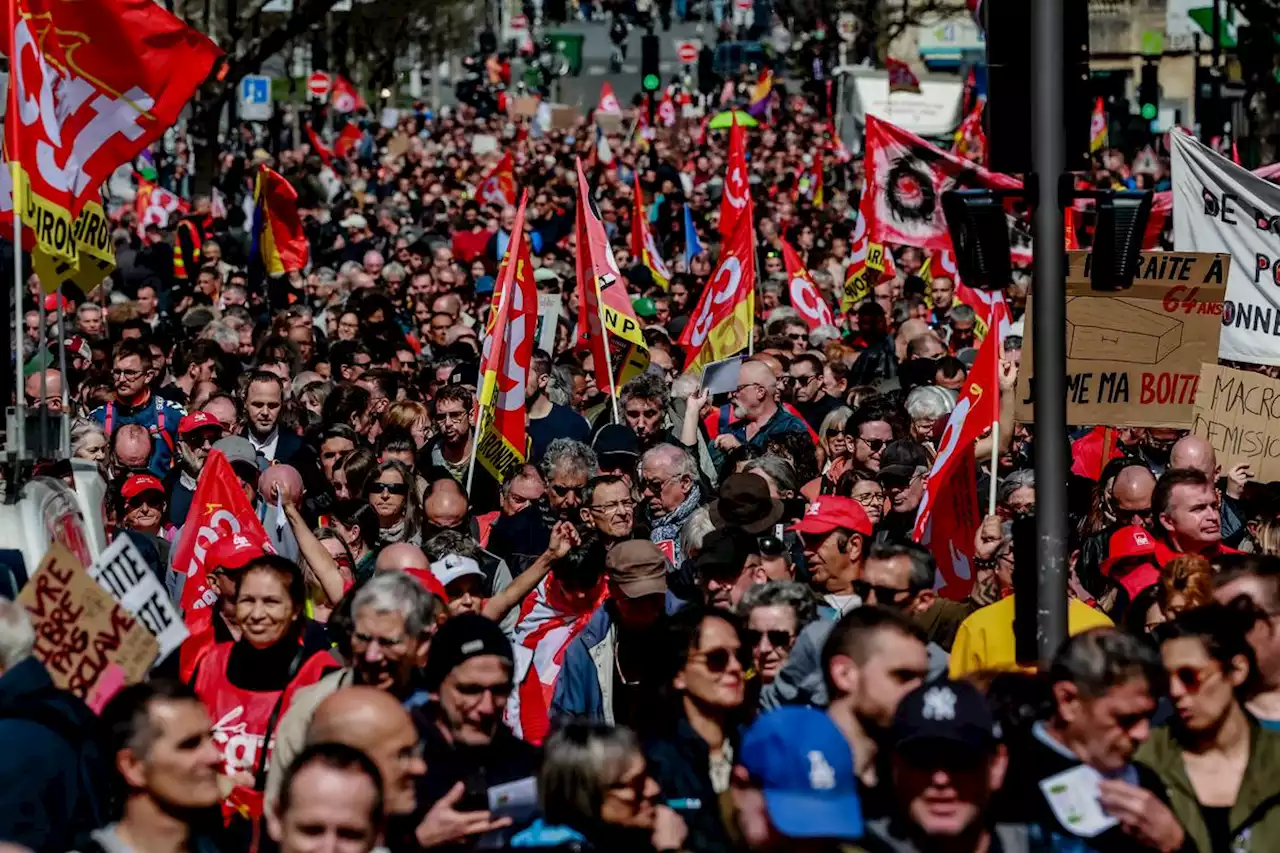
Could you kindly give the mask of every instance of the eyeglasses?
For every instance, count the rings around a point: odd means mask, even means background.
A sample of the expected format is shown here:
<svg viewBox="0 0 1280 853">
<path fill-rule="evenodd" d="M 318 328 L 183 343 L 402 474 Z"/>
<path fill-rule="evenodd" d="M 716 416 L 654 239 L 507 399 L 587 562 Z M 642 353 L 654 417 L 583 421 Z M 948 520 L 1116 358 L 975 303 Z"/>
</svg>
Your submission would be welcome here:
<svg viewBox="0 0 1280 853">
<path fill-rule="evenodd" d="M 649 777 L 646 771 L 635 774 L 629 779 L 621 779 L 607 786 L 606 791 L 610 793 L 624 794 L 623 799 L 633 799 L 638 803 L 646 799 L 645 792 Z"/>
<path fill-rule="evenodd" d="M 485 685 L 481 684 L 460 683 L 454 685 L 453 689 L 463 697 L 469 700 L 478 700 L 487 693 L 495 699 L 505 699 L 512 693 L 512 684 Z"/>
<path fill-rule="evenodd" d="M 1211 667 L 1200 669 L 1188 666 L 1174 669 L 1169 672 L 1170 679 L 1179 683 L 1190 694 L 1197 694 L 1219 672 Z"/>
<path fill-rule="evenodd" d="M 408 493 L 408 484 L 404 483 L 389 483 L 377 481 L 369 485 L 370 494 L 389 494 L 399 496 L 406 496 Z"/>
<path fill-rule="evenodd" d="M 139 369 L 122 369 L 118 368 L 111 371 L 113 377 L 120 377 L 128 379 L 136 378 L 142 375 L 146 371 Z"/>
<path fill-rule="evenodd" d="M 762 639 L 767 639 L 771 647 L 777 649 L 789 649 L 793 643 L 795 635 L 791 632 L 783 630 L 769 630 L 763 631 L 751 629 L 746 629 L 743 633 L 746 646 L 753 649 L 758 647 Z"/>
<path fill-rule="evenodd" d="M 818 378 L 817 374 L 807 374 L 809 375 L 797 376 L 789 376 L 792 382 L 799 385 L 806 385 L 810 384 Z M 804 336 L 788 336 L 795 340 L 799 340 L 804 338 Z"/>
<path fill-rule="evenodd" d="M 721 647 L 704 652 L 695 652 L 690 654 L 690 660 L 701 660 L 709 672 L 713 674 L 722 674 L 728 670 L 731 662 L 736 660 L 740 665 L 744 665 L 744 658 L 750 651 L 743 648 L 733 649 Z"/>
<path fill-rule="evenodd" d="M 580 497 L 584 487 L 582 486 L 567 486 L 553 483 L 548 486 L 556 495 L 559 498 L 565 498 L 571 494 Z"/>
<path fill-rule="evenodd" d="M 665 487 L 665 485 L 681 475 L 673 475 L 661 480 L 643 480 L 640 482 L 641 490 L 641 494 L 648 494 L 659 495 Z"/>
<path fill-rule="evenodd" d="M 881 605 L 889 605 L 897 603 L 899 596 L 911 593 L 910 588 L 898 588 L 871 584 L 863 580 L 854 580 L 851 585 L 854 592 L 865 601 L 869 600 L 870 594 L 874 591 L 876 598 L 876 602 Z"/>
<path fill-rule="evenodd" d="M 789 333 L 785 336 L 789 339 L 793 341 L 805 341 L 808 339 L 808 335 L 805 333 Z"/>
<path fill-rule="evenodd" d="M 353 645 L 364 647 L 376 645 L 384 651 L 391 651 L 403 646 L 407 638 L 406 634 L 395 638 L 381 637 L 365 633 L 356 632 L 352 634 Z"/>
<path fill-rule="evenodd" d="M 747 383 L 736 387 L 732 393 L 736 396 L 740 394 L 745 390 L 752 387 L 759 387 L 763 392 L 767 390 L 763 384 L 759 383 Z"/>
<path fill-rule="evenodd" d="M 605 515 L 610 515 L 622 512 L 628 512 L 633 510 L 635 506 L 635 502 L 628 499 L 595 506 L 588 507 L 590 510 Z"/>
<path fill-rule="evenodd" d="M 153 492 L 145 492 L 129 499 L 127 505 L 129 509 L 134 509 L 144 505 L 158 509 L 162 508 L 165 504 L 165 499 L 163 495 Z"/>
<path fill-rule="evenodd" d="M 885 491 L 871 492 L 860 495 L 853 495 L 852 498 L 864 507 L 868 507 L 878 504 L 882 504 L 886 497 Z"/>
<path fill-rule="evenodd" d="M 890 442 L 888 440 L 876 438 L 874 439 L 868 439 L 858 435 L 856 439 L 867 445 L 873 454 L 878 453 Z"/>
</svg>

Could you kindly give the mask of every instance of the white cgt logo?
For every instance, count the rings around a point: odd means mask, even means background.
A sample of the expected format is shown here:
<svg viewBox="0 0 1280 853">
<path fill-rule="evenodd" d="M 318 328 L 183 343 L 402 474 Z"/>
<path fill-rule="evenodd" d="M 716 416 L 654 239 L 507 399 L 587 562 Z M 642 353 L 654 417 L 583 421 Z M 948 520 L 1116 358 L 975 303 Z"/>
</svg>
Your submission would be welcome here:
<svg viewBox="0 0 1280 853">
<path fill-rule="evenodd" d="M 695 349 L 703 345 L 712 327 L 713 307 L 725 304 L 734 298 L 742 277 L 742 267 L 740 259 L 735 256 L 730 256 L 724 260 L 711 284 L 716 287 L 710 298 L 704 298 L 701 311 L 695 323 L 690 342 Z"/>
</svg>

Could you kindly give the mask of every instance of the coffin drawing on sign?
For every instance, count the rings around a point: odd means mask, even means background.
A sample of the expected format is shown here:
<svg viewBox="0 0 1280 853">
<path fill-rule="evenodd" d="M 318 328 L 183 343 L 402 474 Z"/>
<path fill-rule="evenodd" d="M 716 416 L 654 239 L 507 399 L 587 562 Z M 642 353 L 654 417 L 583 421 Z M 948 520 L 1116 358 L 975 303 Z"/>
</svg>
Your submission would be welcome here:
<svg viewBox="0 0 1280 853">
<path fill-rule="evenodd" d="M 1068 309 L 1067 332 L 1067 355 L 1069 359 L 1110 361 L 1135 364 L 1157 364 L 1182 345 L 1183 323 L 1174 317 L 1142 307 L 1146 303 L 1110 297 L 1080 297 L 1068 299 L 1068 303 L 1080 300 Z"/>
</svg>

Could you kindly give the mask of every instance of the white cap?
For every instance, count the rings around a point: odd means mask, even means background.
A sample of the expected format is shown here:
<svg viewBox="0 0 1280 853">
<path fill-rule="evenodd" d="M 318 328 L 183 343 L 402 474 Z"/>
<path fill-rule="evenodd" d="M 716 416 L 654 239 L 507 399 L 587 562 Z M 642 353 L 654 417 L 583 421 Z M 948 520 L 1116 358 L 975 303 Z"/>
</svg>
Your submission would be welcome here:
<svg viewBox="0 0 1280 853">
<path fill-rule="evenodd" d="M 358 213 L 352 213 L 339 222 L 341 228 L 355 228 L 364 229 L 368 227 L 367 219 L 362 215 Z"/>
<path fill-rule="evenodd" d="M 442 586 L 446 587 L 455 580 L 470 575 L 484 577 L 484 574 L 475 560 L 465 556 L 454 554 L 447 554 L 439 560 L 430 564 L 430 568 L 435 578 Z"/>
</svg>

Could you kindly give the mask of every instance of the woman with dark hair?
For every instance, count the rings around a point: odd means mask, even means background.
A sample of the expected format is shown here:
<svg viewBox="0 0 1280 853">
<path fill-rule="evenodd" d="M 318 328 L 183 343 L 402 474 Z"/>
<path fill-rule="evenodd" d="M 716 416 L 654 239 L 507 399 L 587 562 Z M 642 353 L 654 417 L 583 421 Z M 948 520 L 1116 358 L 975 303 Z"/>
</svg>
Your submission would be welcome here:
<svg viewBox="0 0 1280 853">
<path fill-rule="evenodd" d="M 632 730 L 596 722 L 572 721 L 551 734 L 545 744 L 544 757 L 537 782 L 542 818 L 513 838 L 510 846 L 517 848 L 573 846 L 586 850 L 638 853 L 680 850 L 687 834 L 683 820 L 660 799 L 662 789 L 648 771 L 647 761 Z"/>
<path fill-rule="evenodd" d="M 412 471 L 401 462 L 389 459 L 378 464 L 375 474 L 366 482 L 365 497 L 377 514 L 379 527 L 379 541 L 383 546 L 396 543 L 422 544 L 422 506 Z"/>
<path fill-rule="evenodd" d="M 378 465 L 377 455 L 368 447 L 359 447 L 339 459 L 334 468 L 333 483 L 335 497 L 340 500 L 363 497 L 366 487 Z"/>
<path fill-rule="evenodd" d="M 306 587 L 302 572 L 294 562 L 272 553 L 253 558 L 234 577 L 234 618 L 239 639 L 217 644 L 202 657 L 191 685 L 210 712 L 216 738 L 222 746 L 226 772 L 238 785 L 262 791 L 275 727 L 297 689 L 313 683 L 339 664 L 329 651 L 326 632 L 312 627 L 305 615 Z"/>
<path fill-rule="evenodd" d="M 1134 757 L 1159 775 L 1168 792 L 1171 808 L 1186 831 L 1188 846 L 1205 853 L 1233 853 L 1240 850 L 1272 849 L 1280 833 L 1280 776 L 1275 771 L 1280 764 L 1280 733 L 1264 730 L 1243 706 L 1257 679 L 1256 660 L 1246 636 L 1259 616 L 1250 602 L 1227 606 L 1215 603 L 1184 612 L 1154 630 L 1169 681 L 1169 695 L 1176 713 L 1168 726 L 1155 729 Z"/>
<path fill-rule="evenodd" d="M 687 606 L 668 618 L 661 629 L 662 642 L 655 652 L 654 663 L 658 678 L 657 688 L 665 713 L 655 715 L 656 725 L 644 743 L 651 774 L 659 782 L 669 802 L 689 825 L 689 849 L 711 853 L 724 853 L 732 848 L 720 817 L 718 797 L 728 789 L 745 699 L 745 674 L 750 664 L 750 650 L 741 643 L 739 619 L 731 613 L 701 606 Z"/>
</svg>

